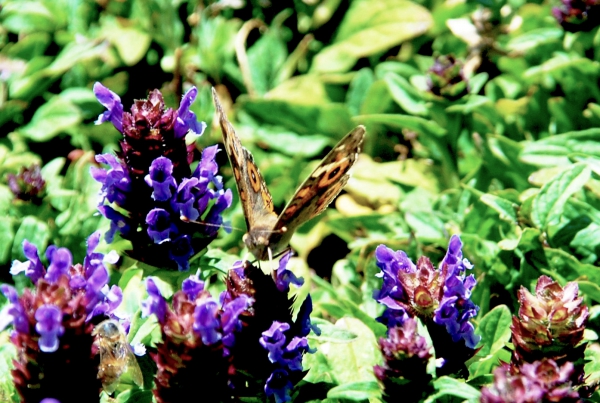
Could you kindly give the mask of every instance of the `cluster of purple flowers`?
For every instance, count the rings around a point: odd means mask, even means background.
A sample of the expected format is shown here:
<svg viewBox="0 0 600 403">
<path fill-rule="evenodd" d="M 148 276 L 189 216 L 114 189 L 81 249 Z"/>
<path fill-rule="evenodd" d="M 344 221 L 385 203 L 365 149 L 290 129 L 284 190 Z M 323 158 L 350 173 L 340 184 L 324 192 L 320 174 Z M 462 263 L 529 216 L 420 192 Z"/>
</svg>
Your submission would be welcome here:
<svg viewBox="0 0 600 403">
<path fill-rule="evenodd" d="M 189 270 L 189 259 L 207 245 L 216 235 L 223 222 L 221 214 L 232 203 L 232 192 L 224 189 L 215 159 L 218 149 L 216 145 L 203 149 L 201 160 L 193 172 L 190 167 L 194 157 L 194 146 L 185 144 L 185 135 L 190 131 L 200 136 L 207 125 L 198 122 L 190 107 L 197 95 L 197 90 L 194 86 L 185 94 L 177 111 L 165 107 L 161 93 L 157 90 L 152 91 L 147 100 L 136 101 L 129 112 L 124 112 L 120 97 L 97 82 L 94 91 L 98 99 L 108 110 L 98 118 L 97 124 L 109 121 L 124 135 L 118 157 L 111 154 L 98 155 L 96 159 L 99 163 L 106 164 L 108 169 L 92 168 L 91 173 L 94 179 L 102 184 L 99 211 L 112 222 L 106 237 L 107 242 L 112 242 L 116 231 L 133 243 L 133 256 L 145 261 L 167 265 L 172 261 L 176 263 L 179 270 Z"/>
<path fill-rule="evenodd" d="M 36 246 L 25 240 L 23 245 L 24 253 L 28 260 L 24 262 L 15 261 L 11 269 L 13 276 L 23 272 L 35 285 L 35 290 L 26 289 L 20 297 L 14 287 L 3 283 L 0 289 L 9 302 L 0 313 L 0 330 L 12 323 L 11 342 L 17 347 L 18 359 L 12 372 L 16 387 L 24 401 L 39 401 L 43 398 L 52 397 L 64 403 L 75 401 L 68 393 L 70 382 L 77 382 L 85 391 L 78 399 L 96 398 L 101 385 L 97 379 L 98 363 L 93 346 L 93 336 L 94 318 L 111 316 L 122 300 L 122 290 L 116 286 L 108 287 L 109 274 L 103 262 L 115 263 L 119 256 L 112 253 L 105 255 L 95 252 L 101 233 L 97 232 L 89 236 L 87 252 L 83 264 L 73 264 L 72 254 L 68 249 L 51 246 L 47 248 L 45 255 L 49 263 L 47 267 L 43 265 Z"/>
<path fill-rule="evenodd" d="M 382 288 L 374 293 L 374 299 L 387 307 L 380 320 L 390 328 L 403 324 L 407 318 L 417 316 L 426 321 L 432 320 L 437 324 L 445 327 L 453 342 L 457 342 L 462 339 L 469 348 L 474 349 L 480 338 L 474 334 L 474 328 L 469 320 L 476 316 L 479 308 L 470 300 L 472 288 L 477 284 L 473 275 L 466 276 L 466 270 L 472 269 L 472 265 L 462 256 L 462 243 L 458 235 L 453 235 L 450 241 L 448 250 L 438 269 L 434 269 L 429 259 L 422 257 L 416 266 L 402 250 L 395 252 L 383 245 L 378 246 L 375 253 L 378 267 L 382 270 L 378 276 L 383 278 Z"/>
</svg>

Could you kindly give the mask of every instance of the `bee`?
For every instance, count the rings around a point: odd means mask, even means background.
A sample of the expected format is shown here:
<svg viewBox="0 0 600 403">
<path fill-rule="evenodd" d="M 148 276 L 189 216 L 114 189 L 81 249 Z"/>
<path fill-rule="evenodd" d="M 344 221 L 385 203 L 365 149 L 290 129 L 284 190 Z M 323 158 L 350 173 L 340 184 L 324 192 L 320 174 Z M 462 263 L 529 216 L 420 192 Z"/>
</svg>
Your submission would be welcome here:
<svg viewBox="0 0 600 403">
<path fill-rule="evenodd" d="M 141 370 L 126 338 L 124 330 L 120 324 L 114 320 L 105 320 L 97 325 L 91 335 L 96 336 L 96 345 L 98 346 L 100 357 L 100 363 L 97 377 L 101 380 L 104 390 L 110 394 L 114 392 L 122 375 L 129 372 L 133 380 L 139 387 L 143 387 L 143 379 Z"/>
</svg>

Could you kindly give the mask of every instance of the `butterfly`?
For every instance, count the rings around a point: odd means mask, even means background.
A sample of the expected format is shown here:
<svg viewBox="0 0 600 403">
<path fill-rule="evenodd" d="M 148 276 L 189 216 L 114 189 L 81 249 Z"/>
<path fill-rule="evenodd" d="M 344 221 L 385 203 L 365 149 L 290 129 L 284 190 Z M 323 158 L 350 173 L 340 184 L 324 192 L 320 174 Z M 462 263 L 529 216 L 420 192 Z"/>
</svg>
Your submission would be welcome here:
<svg viewBox="0 0 600 403">
<path fill-rule="evenodd" d="M 241 143 L 224 111 L 214 88 L 212 94 L 222 131 L 225 148 L 232 167 L 246 221 L 248 232 L 244 235 L 243 240 L 249 251 L 259 260 L 272 259 L 273 254 L 277 254 L 286 248 L 294 232 L 300 225 L 323 212 L 348 182 L 349 171 L 357 160 L 366 131 L 364 126 L 358 126 L 340 140 L 337 144 L 324 158 L 317 167 L 301 185 L 279 215 L 275 213 L 272 198 L 266 184 L 255 163 L 252 155 Z"/>
</svg>

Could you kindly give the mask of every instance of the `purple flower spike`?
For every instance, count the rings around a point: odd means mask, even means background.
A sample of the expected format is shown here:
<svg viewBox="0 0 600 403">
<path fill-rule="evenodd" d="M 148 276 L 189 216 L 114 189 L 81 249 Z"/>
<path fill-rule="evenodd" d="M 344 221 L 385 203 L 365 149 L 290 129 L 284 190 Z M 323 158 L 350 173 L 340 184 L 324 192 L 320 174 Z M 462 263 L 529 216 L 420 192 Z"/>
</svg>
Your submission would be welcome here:
<svg viewBox="0 0 600 403">
<path fill-rule="evenodd" d="M 153 188 L 152 198 L 157 201 L 166 201 L 170 199 L 172 195 L 171 188 L 177 186 L 176 182 L 172 175 L 173 171 L 173 162 L 168 158 L 162 156 L 155 159 L 151 164 L 149 174 L 145 176 L 145 182 Z"/>
<path fill-rule="evenodd" d="M 73 260 L 71 252 L 66 248 L 57 248 L 53 245 L 48 248 L 46 252 L 46 256 L 50 263 L 45 278 L 49 283 L 55 283 L 62 274 L 67 274 L 72 265 L 72 260 Z"/>
<path fill-rule="evenodd" d="M 184 94 L 178 110 L 178 116 L 176 121 L 174 130 L 175 138 L 180 138 L 186 134 L 190 130 L 199 136 L 202 135 L 206 127 L 205 122 L 198 122 L 195 113 L 189 110 L 196 98 L 198 91 L 196 87 L 192 87 Z"/>
<path fill-rule="evenodd" d="M 153 240 L 157 244 L 171 240 L 170 236 L 172 232 L 176 233 L 178 228 L 172 223 L 170 215 L 166 210 L 159 208 L 151 209 L 146 218 L 146 222 L 148 225 L 148 234 Z"/>
<path fill-rule="evenodd" d="M 45 271 L 39 258 L 37 247 L 33 244 L 26 240 L 23 240 L 23 252 L 28 261 L 22 263 L 16 260 L 14 261 L 10 271 L 11 275 L 16 275 L 24 270 L 26 276 L 29 277 L 34 284 L 45 275 Z"/>
<path fill-rule="evenodd" d="M 157 318 L 159 323 L 163 324 L 165 321 L 167 310 L 167 304 L 165 299 L 164 299 L 154 281 L 149 277 L 146 282 L 146 288 L 149 295 L 147 299 L 141 303 L 142 311 L 142 316 L 146 317 L 152 314 L 155 314 Z"/>
<path fill-rule="evenodd" d="M 279 262 L 279 266 L 276 273 L 276 283 L 277 289 L 281 292 L 285 292 L 289 291 L 289 287 L 290 283 L 300 287 L 304 282 L 304 280 L 295 276 L 293 272 L 287 269 L 286 267 L 292 255 L 291 251 L 282 256 Z"/>
<path fill-rule="evenodd" d="M 190 275 L 189 279 L 184 280 L 182 284 L 182 290 L 186 295 L 190 301 L 195 300 L 198 294 L 204 290 L 204 282 L 199 279 L 197 275 Z"/>
<path fill-rule="evenodd" d="M 119 96 L 105 87 L 101 83 L 97 82 L 93 86 L 93 91 L 100 104 L 109 109 L 99 116 L 95 124 L 100 124 L 109 120 L 118 131 L 123 132 L 123 127 L 122 123 L 123 115 L 123 106 Z"/>
<path fill-rule="evenodd" d="M 56 399 L 52 398 L 45 398 L 41 400 L 40 403 L 59 403 L 61 402 Z"/>
<path fill-rule="evenodd" d="M 212 181 L 214 177 L 218 172 L 218 166 L 215 160 L 216 159 L 216 155 L 219 150 L 217 145 L 213 146 L 207 147 L 202 151 L 202 157 L 200 162 L 196 168 L 193 176 L 199 178 L 205 178 L 206 181 Z"/>
<path fill-rule="evenodd" d="M 62 325 L 62 319 L 63 313 L 57 306 L 50 304 L 46 304 L 37 309 L 35 316 L 37 323 L 35 327 L 37 332 L 40 334 L 39 345 L 41 351 L 46 352 L 53 352 L 57 350 L 59 345 L 58 337 L 64 334 L 65 329 Z"/>
<path fill-rule="evenodd" d="M 207 299 L 199 303 L 196 307 L 194 313 L 194 320 L 193 329 L 201 338 L 204 345 L 211 345 L 220 340 L 222 336 L 218 331 L 220 327 L 220 320 L 217 318 L 218 306 L 217 302 L 211 299 Z"/>
</svg>

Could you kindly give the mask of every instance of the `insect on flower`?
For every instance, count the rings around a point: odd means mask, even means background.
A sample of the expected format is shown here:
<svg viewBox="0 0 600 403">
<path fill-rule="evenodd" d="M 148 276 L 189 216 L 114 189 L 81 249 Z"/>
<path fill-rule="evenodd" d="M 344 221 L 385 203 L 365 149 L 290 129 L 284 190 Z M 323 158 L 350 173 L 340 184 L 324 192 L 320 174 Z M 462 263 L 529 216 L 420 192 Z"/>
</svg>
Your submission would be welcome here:
<svg viewBox="0 0 600 403">
<path fill-rule="evenodd" d="M 97 337 L 96 342 L 99 350 L 100 358 L 100 362 L 98 372 L 98 378 L 101 379 L 104 390 L 110 394 L 116 389 L 120 377 L 127 372 L 129 372 L 134 382 L 141 387 L 143 386 L 143 377 L 139 366 L 126 338 L 124 329 L 116 320 L 105 320 L 96 326 L 92 334 Z"/>
</svg>

